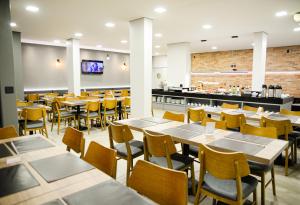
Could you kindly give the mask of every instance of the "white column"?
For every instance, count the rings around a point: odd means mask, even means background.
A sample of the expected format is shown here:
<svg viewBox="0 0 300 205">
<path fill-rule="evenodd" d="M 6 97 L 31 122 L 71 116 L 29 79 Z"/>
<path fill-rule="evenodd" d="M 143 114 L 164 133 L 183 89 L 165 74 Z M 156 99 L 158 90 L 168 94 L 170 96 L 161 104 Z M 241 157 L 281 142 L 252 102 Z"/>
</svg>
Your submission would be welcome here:
<svg viewBox="0 0 300 205">
<path fill-rule="evenodd" d="M 257 32 L 255 33 L 254 34 L 254 39 L 253 58 L 252 77 L 252 90 L 255 91 L 261 91 L 262 89 L 262 85 L 264 84 L 265 80 L 265 70 L 266 62 L 267 42 L 267 34 L 264 32 Z"/>
<path fill-rule="evenodd" d="M 147 18 L 141 18 L 134 20 L 130 21 L 130 75 L 131 97 L 131 113 L 133 117 L 151 116 L 152 94 L 152 56 L 152 20 Z"/>
<path fill-rule="evenodd" d="M 67 42 L 67 49 L 66 62 L 67 72 L 68 78 L 67 76 L 68 82 L 68 92 L 72 92 L 76 94 L 74 95 L 80 95 L 80 75 L 81 71 L 80 64 L 80 44 L 78 39 L 68 39 Z"/>
<path fill-rule="evenodd" d="M 168 48 L 167 52 L 168 58 L 167 81 L 168 86 L 174 86 L 179 87 L 181 83 L 184 87 L 190 87 L 191 81 L 191 60 L 190 43 L 186 42 L 183 43 L 180 43 L 168 44 Z"/>
</svg>

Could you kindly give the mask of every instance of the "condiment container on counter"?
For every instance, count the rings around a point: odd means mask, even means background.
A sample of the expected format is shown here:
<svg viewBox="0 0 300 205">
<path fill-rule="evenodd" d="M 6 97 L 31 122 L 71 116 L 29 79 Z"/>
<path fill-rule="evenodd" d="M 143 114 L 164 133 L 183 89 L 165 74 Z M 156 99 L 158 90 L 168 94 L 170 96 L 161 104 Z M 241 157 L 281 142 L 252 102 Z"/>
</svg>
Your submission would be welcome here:
<svg viewBox="0 0 300 205">
<path fill-rule="evenodd" d="M 270 98 L 274 97 L 274 93 L 275 95 L 274 90 L 274 86 L 273 85 L 269 85 L 268 92 L 268 97 L 272 97 Z"/>
<path fill-rule="evenodd" d="M 261 97 L 266 97 L 267 95 L 267 90 L 268 92 L 267 85 L 263 84 L 262 87 Z"/>
<path fill-rule="evenodd" d="M 275 86 L 275 95 L 277 98 L 281 98 L 282 92 L 282 87 L 280 85 L 276 85 L 278 86 Z"/>
</svg>

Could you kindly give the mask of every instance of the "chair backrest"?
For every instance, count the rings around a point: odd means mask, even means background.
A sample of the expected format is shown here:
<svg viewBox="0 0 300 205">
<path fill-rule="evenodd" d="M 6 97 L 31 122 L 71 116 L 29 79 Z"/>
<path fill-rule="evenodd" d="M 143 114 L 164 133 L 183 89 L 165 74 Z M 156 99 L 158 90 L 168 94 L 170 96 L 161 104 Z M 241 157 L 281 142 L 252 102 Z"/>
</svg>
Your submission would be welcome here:
<svg viewBox="0 0 300 205">
<path fill-rule="evenodd" d="M 300 116 L 300 111 L 293 111 L 285 109 L 281 109 L 280 112 L 280 114 L 286 115 L 299 116 Z"/>
<path fill-rule="evenodd" d="M 60 115 L 60 105 L 59 101 L 54 100 L 51 104 L 52 110 L 55 116 L 55 114 L 56 114 Z"/>
<path fill-rule="evenodd" d="M 246 105 L 244 105 L 243 108 L 243 110 L 257 112 L 258 110 L 258 108 L 257 107 L 253 107 Z"/>
<path fill-rule="evenodd" d="M 59 95 L 60 94 L 55 92 L 53 93 L 48 93 L 44 96 L 51 97 L 55 97 Z"/>
<path fill-rule="evenodd" d="M 126 97 L 129 96 L 129 91 L 127 90 L 121 90 L 121 95 L 122 97 Z"/>
<path fill-rule="evenodd" d="M 226 130 L 227 129 L 226 122 L 227 121 L 221 121 L 217 120 L 207 117 L 205 117 L 202 121 L 201 125 L 204 126 L 206 126 L 207 122 L 215 122 L 215 128 L 220 129 Z"/>
<path fill-rule="evenodd" d="M 90 95 L 88 94 L 90 93 L 82 91 L 80 95 L 81 96 L 85 96 L 85 97 Z"/>
<path fill-rule="evenodd" d="M 129 97 L 125 97 L 123 102 L 123 106 L 128 107 L 130 107 L 131 103 L 131 98 Z"/>
<path fill-rule="evenodd" d="M 98 101 L 88 101 L 86 107 L 87 107 L 87 111 L 93 112 L 100 111 L 100 102 Z"/>
<path fill-rule="evenodd" d="M 263 127 L 275 127 L 277 132 L 278 137 L 279 136 L 284 135 L 286 140 L 288 140 L 288 134 L 292 132 L 293 130 L 293 128 L 290 120 L 275 120 L 264 117 L 262 117 L 260 121 L 260 126 Z"/>
<path fill-rule="evenodd" d="M 220 152 L 212 149 L 202 144 L 200 144 L 199 149 L 199 157 L 201 166 L 203 166 L 204 170 L 199 170 L 201 171 L 199 172 L 204 171 L 203 173 L 209 172 L 212 175 L 217 178 L 222 179 L 234 179 L 238 176 L 236 175 L 239 174 L 241 178 L 250 174 L 250 171 L 246 156 L 242 153 L 236 152 Z M 237 170 L 238 168 L 238 172 L 237 174 Z"/>
<path fill-rule="evenodd" d="M 5 139 L 17 137 L 19 136 L 14 126 L 12 125 L 8 125 L 8 126 L 1 128 L 0 129 L 0 139 Z"/>
<path fill-rule="evenodd" d="M 239 108 L 239 104 L 232 104 L 226 103 L 222 103 L 221 107 L 223 108 L 232 109 L 238 109 Z"/>
<path fill-rule="evenodd" d="M 243 114 L 231 114 L 222 112 L 221 115 L 221 120 L 222 120 L 226 121 L 226 124 L 227 128 L 240 128 L 240 126 L 246 123 L 245 115 Z"/>
<path fill-rule="evenodd" d="M 75 94 L 71 92 L 72 93 L 66 93 L 62 96 L 67 97 L 75 97 Z"/>
<path fill-rule="evenodd" d="M 163 119 L 171 120 L 173 121 L 184 122 L 184 114 L 179 114 L 167 111 L 166 111 L 163 116 Z"/>
<path fill-rule="evenodd" d="M 81 155 L 80 157 L 82 158 L 84 154 L 85 140 L 83 134 L 84 133 L 80 131 L 71 127 L 67 127 L 63 137 L 62 141 L 66 146 L 67 144 L 67 149 L 69 152 L 71 148 L 73 150 L 77 153 L 81 153 Z"/>
<path fill-rule="evenodd" d="M 187 114 L 188 118 L 188 122 L 192 121 L 193 122 L 200 122 L 207 116 L 206 112 L 202 109 L 199 109 L 189 108 Z"/>
<path fill-rule="evenodd" d="M 39 99 L 39 94 L 27 94 L 27 100 L 30 101 L 38 101 Z"/>
<path fill-rule="evenodd" d="M 94 91 L 90 91 L 89 93 L 89 96 L 98 95 L 100 94 L 100 91 L 98 90 Z"/>
<path fill-rule="evenodd" d="M 110 140 L 111 144 L 111 148 L 114 148 L 113 143 L 114 140 L 117 143 L 124 143 L 129 141 L 133 139 L 133 136 L 131 131 L 127 125 L 117 125 L 111 122 L 110 121 L 110 125 L 108 127 Z"/>
<path fill-rule="evenodd" d="M 77 98 L 80 100 L 84 100 L 88 99 L 88 96 L 78 96 Z"/>
<path fill-rule="evenodd" d="M 245 124 L 241 126 L 241 133 L 246 134 L 259 136 L 263 137 L 272 138 L 276 139 L 278 137 L 276 128 L 274 127 L 257 127 L 247 124 Z"/>
<path fill-rule="evenodd" d="M 188 192 L 187 175 L 185 172 L 173 170 L 161 167 L 146 161 L 138 160 L 136 164 L 128 181 L 128 186 L 135 190 L 139 193 L 147 197 L 153 201 L 161 205 L 186 205 L 188 201 Z"/>
<path fill-rule="evenodd" d="M 22 107 L 33 106 L 34 103 L 32 101 L 30 102 L 20 101 L 16 101 L 16 106 L 18 107 Z"/>
<path fill-rule="evenodd" d="M 21 115 L 22 115 L 22 117 L 26 120 L 35 121 L 39 120 L 43 118 L 45 118 L 46 115 L 45 110 L 44 108 L 24 108 Z"/>
<path fill-rule="evenodd" d="M 116 109 L 117 105 L 117 100 L 115 99 L 104 99 L 103 104 L 105 110 L 106 110 L 109 109 L 107 110 Z"/>
<path fill-rule="evenodd" d="M 101 97 L 93 96 L 89 96 L 85 99 L 92 100 L 99 100 L 100 98 Z"/>
<path fill-rule="evenodd" d="M 92 141 L 89 145 L 88 149 L 83 159 L 87 162 L 94 166 L 108 175 L 115 179 L 116 178 L 117 158 L 116 160 L 117 154 L 116 150 L 105 147 L 99 144 L 94 141 Z"/>
<path fill-rule="evenodd" d="M 151 133 L 147 131 L 144 131 L 144 146 L 146 157 L 150 154 L 151 156 L 162 157 L 169 157 L 167 156 L 177 152 L 174 142 L 170 136 L 168 135 L 162 135 Z"/>
</svg>

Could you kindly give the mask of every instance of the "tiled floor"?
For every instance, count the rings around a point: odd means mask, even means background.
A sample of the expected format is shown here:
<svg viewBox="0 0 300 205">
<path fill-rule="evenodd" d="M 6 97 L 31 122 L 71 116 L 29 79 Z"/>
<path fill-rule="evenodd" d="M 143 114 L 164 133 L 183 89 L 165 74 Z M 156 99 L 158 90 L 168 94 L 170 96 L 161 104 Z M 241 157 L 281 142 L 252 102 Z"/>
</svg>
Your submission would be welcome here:
<svg viewBox="0 0 300 205">
<path fill-rule="evenodd" d="M 275 166 L 275 173 L 276 183 L 277 195 L 276 197 L 272 195 L 272 189 L 270 184 L 266 190 L 266 204 L 278 204 L 282 205 L 289 204 L 300 204 L 300 165 L 299 165 L 293 167 L 289 169 L 289 173 L 290 173 L 288 177 L 284 176 L 284 168 L 279 166 Z M 84 132 L 86 140 L 86 150 L 91 141 L 95 141 L 101 144 L 109 147 L 108 131 L 97 128 L 92 128 L 89 136 L 86 130 Z M 51 125 L 50 123 L 47 125 L 48 129 L 49 138 L 55 142 L 60 146 L 64 146 L 61 142 L 62 137 L 65 129 L 63 122 L 61 128 L 60 135 L 57 135 L 57 127 L 56 125 L 51 133 Z M 119 160 L 117 168 L 117 180 L 122 183 L 125 183 L 126 169 L 126 160 Z M 134 137 L 139 140 L 142 140 L 142 134 L 133 130 Z M 160 110 L 155 110 L 153 114 L 157 117 L 161 117 L 164 111 Z M 199 164 L 195 163 L 196 178 L 200 177 L 199 176 Z M 206 199 L 200 204 L 212 204 L 212 199 Z M 194 197 L 189 195 L 189 204 L 193 204 Z M 258 199 L 260 202 L 260 183 L 257 189 L 258 195 Z M 267 179 L 269 179 L 270 173 L 267 174 Z M 298 149 L 298 156 L 300 156 L 300 153 Z M 143 159 L 142 155 L 139 159 Z"/>
</svg>

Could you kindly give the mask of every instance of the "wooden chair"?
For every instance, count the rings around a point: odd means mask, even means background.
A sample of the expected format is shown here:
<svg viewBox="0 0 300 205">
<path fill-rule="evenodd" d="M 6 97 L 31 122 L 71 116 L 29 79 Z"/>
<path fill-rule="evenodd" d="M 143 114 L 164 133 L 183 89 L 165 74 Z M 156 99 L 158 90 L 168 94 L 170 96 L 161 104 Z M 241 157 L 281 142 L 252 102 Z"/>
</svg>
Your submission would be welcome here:
<svg viewBox="0 0 300 205">
<path fill-rule="evenodd" d="M 100 91 L 98 90 L 94 91 L 90 91 L 89 93 L 89 96 L 96 96 L 100 94 Z"/>
<path fill-rule="evenodd" d="M 163 116 L 163 119 L 171 120 L 173 121 L 184 122 L 184 114 L 179 114 L 167 111 L 166 111 Z"/>
<path fill-rule="evenodd" d="M 172 140 L 171 136 L 167 135 L 161 135 L 155 134 L 145 131 L 144 132 L 144 156 L 145 160 L 166 168 L 173 169 L 181 171 L 185 171 L 190 170 L 191 172 L 191 179 L 192 189 L 193 195 L 195 192 L 195 185 L 194 164 L 192 158 L 184 155 L 177 152 L 174 141 Z"/>
<path fill-rule="evenodd" d="M 87 162 L 103 172 L 115 179 L 116 179 L 116 175 L 117 161 L 116 156 L 117 158 L 117 152 L 113 149 L 107 148 L 99 144 L 94 141 L 92 141 L 89 145 L 88 149 L 83 159 Z"/>
<path fill-rule="evenodd" d="M 201 123 L 202 120 L 207 116 L 206 112 L 202 109 L 199 109 L 189 108 L 187 112 L 187 117 L 188 123 L 193 122 Z"/>
<path fill-rule="evenodd" d="M 117 119 L 118 114 L 117 109 L 117 100 L 112 98 L 108 99 L 104 99 L 103 104 L 102 102 L 103 107 L 103 111 L 101 111 L 102 117 L 104 118 L 102 118 L 104 125 L 105 127 L 106 125 L 108 116 L 109 117 L 111 117 L 111 121 L 115 121 L 113 120 Z"/>
<path fill-rule="evenodd" d="M 226 122 L 227 129 L 234 131 L 240 131 L 240 127 L 244 124 L 246 123 L 245 115 L 243 114 L 230 114 L 223 112 L 221 112 L 221 120 Z"/>
<path fill-rule="evenodd" d="M 24 135 L 27 135 L 27 131 L 32 131 L 36 133 L 36 131 L 39 131 L 42 135 L 46 134 L 45 135 L 48 139 L 48 136 L 46 124 L 46 110 L 43 108 L 24 108 L 21 114 L 23 120 L 20 121 L 20 125 L 21 127 L 24 131 Z"/>
<path fill-rule="evenodd" d="M 111 90 L 105 90 L 104 94 L 104 98 L 114 98 L 114 92 Z"/>
<path fill-rule="evenodd" d="M 130 114 L 131 98 L 129 97 L 125 97 L 123 102 L 122 104 L 122 108 L 123 118 L 127 118 L 128 120 L 128 115 Z"/>
<path fill-rule="evenodd" d="M 249 161 L 249 165 L 251 174 L 253 174 L 259 177 L 260 177 L 261 187 L 261 204 L 265 204 L 265 189 L 272 181 L 272 187 L 273 195 L 276 196 L 275 176 L 274 171 L 274 164 L 267 165 L 258 163 L 256 162 Z M 275 127 L 257 127 L 250 125 L 246 124 L 241 127 L 241 133 L 245 134 L 258 136 L 270 138 L 277 139 L 277 131 Z M 265 174 L 270 171 L 271 171 L 271 179 L 267 182 L 266 183 Z"/>
<path fill-rule="evenodd" d="M 140 141 L 134 139 L 132 134 L 131 131 L 127 125 L 117 125 L 111 122 L 108 128 L 109 134 L 110 148 L 113 149 L 117 150 L 118 161 L 120 159 L 128 160 L 127 161 L 127 162 L 126 182 L 128 182 L 129 176 L 131 171 L 133 167 L 133 159 L 143 155 L 144 144 Z"/>
<path fill-rule="evenodd" d="M 243 110 L 248 111 L 257 112 L 259 108 L 258 107 L 254 107 L 246 105 L 244 105 L 243 108 Z M 262 107 L 261 106 L 261 108 L 262 108 Z M 262 109 L 262 111 L 263 111 L 263 110 Z"/>
<path fill-rule="evenodd" d="M 85 97 L 89 96 L 89 93 L 84 91 L 83 90 L 80 94 L 80 96 Z"/>
<path fill-rule="evenodd" d="M 206 123 L 209 122 L 215 122 L 215 128 L 220 129 L 226 130 L 227 129 L 226 122 L 227 121 L 221 121 L 217 120 L 207 117 L 205 117 L 202 122 L 201 124 L 202 126 L 206 126 Z"/>
<path fill-rule="evenodd" d="M 26 96 L 28 102 L 38 102 L 39 100 L 39 94 L 35 94 L 31 93 L 32 94 L 27 94 L 27 98 Z"/>
<path fill-rule="evenodd" d="M 77 153 L 80 153 L 80 157 L 81 159 L 84 155 L 85 143 L 85 139 L 83 134 L 84 133 L 80 131 L 71 127 L 67 127 L 64 134 L 62 141 L 67 147 L 67 151 L 70 151 L 71 149 Z"/>
<path fill-rule="evenodd" d="M 149 162 L 141 160 L 138 160 L 136 164 L 128 181 L 128 186 L 136 191 L 140 194 L 145 196 L 155 202 L 161 205 L 187 205 L 188 201 L 188 196 L 187 189 L 188 191 L 187 177 L 186 173 L 180 171 L 172 170 L 158 166 Z"/>
<path fill-rule="evenodd" d="M 71 92 L 72 93 L 66 93 L 62 95 L 65 97 L 75 97 L 75 94 Z"/>
<path fill-rule="evenodd" d="M 62 111 L 60 106 L 59 102 L 55 101 L 52 103 L 52 112 L 53 114 L 51 128 L 51 133 L 53 130 L 53 126 L 57 121 L 58 126 L 57 130 L 57 134 L 59 135 L 60 129 L 60 124 L 62 120 L 68 121 L 69 125 L 72 125 L 72 121 L 74 121 L 75 128 L 76 126 L 76 118 L 75 113 L 70 112 L 66 111 Z"/>
<path fill-rule="evenodd" d="M 239 104 L 232 104 L 226 103 L 222 103 L 221 107 L 227 109 L 239 109 Z"/>
<path fill-rule="evenodd" d="M 121 90 L 121 97 L 128 97 L 129 95 L 129 91 L 127 90 Z"/>
<path fill-rule="evenodd" d="M 92 125 L 93 120 L 99 120 L 100 123 L 102 128 L 103 128 L 103 124 L 101 119 L 100 106 L 100 102 L 98 101 L 88 101 L 86 105 L 86 112 L 80 114 L 79 117 L 80 118 L 84 119 L 87 127 L 88 129 L 88 134 L 90 134 L 90 129 Z"/>
<path fill-rule="evenodd" d="M 0 140 L 11 138 L 14 138 L 19 136 L 14 126 L 12 125 L 8 125 L 8 126 L 1 128 L 0 129 Z"/>
<path fill-rule="evenodd" d="M 204 145 L 200 144 L 199 154 L 200 162 L 200 173 L 197 193 L 194 205 L 199 205 L 200 195 L 211 197 L 215 200 L 228 204 L 235 205 L 242 205 L 249 195 L 253 192 L 253 204 L 256 204 L 256 188 L 258 183 L 256 179 L 248 174 L 250 174 L 249 166 L 245 156 L 243 153 L 235 152 L 219 152 L 212 149 Z"/>
<path fill-rule="evenodd" d="M 260 126 L 263 127 L 275 127 L 277 131 L 278 138 L 284 139 L 285 140 L 289 142 L 289 146 L 285 151 L 285 175 L 288 176 L 288 164 L 289 158 L 290 156 L 293 162 L 295 157 L 297 160 L 297 151 L 295 147 L 295 141 L 293 138 L 289 138 L 289 132 L 290 134 L 293 130 L 293 128 L 290 120 L 275 120 L 264 117 L 262 117 L 260 121 Z M 289 154 L 289 148 L 291 148 L 291 152 Z"/>
<path fill-rule="evenodd" d="M 16 106 L 19 107 L 27 107 L 32 106 L 35 104 L 32 102 L 20 101 L 16 101 Z"/>
</svg>

